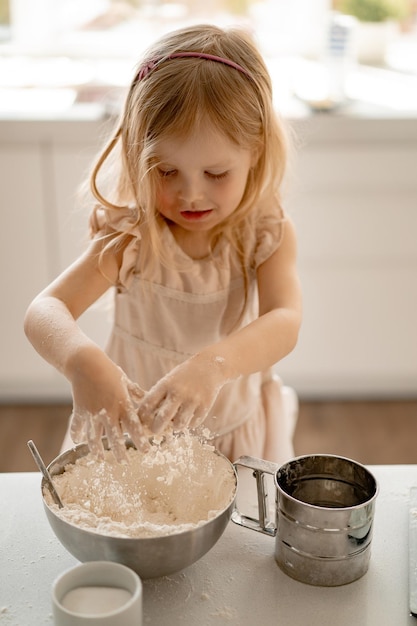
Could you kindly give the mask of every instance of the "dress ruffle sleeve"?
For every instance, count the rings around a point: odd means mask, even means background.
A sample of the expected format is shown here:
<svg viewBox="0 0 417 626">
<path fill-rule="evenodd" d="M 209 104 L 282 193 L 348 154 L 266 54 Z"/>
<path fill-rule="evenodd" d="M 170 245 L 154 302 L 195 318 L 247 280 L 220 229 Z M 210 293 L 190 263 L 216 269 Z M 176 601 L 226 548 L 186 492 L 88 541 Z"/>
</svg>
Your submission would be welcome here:
<svg viewBox="0 0 417 626">
<path fill-rule="evenodd" d="M 139 251 L 139 243 L 141 239 L 141 234 L 138 222 L 138 211 L 134 208 L 129 208 L 111 209 L 98 206 L 94 209 L 90 217 L 90 232 L 92 237 L 112 237 L 116 235 L 123 246 L 124 247 L 118 282 L 125 287 L 128 288 L 132 280 L 136 267 Z"/>
<path fill-rule="evenodd" d="M 264 220 L 260 225 L 257 231 L 256 243 L 253 258 L 253 266 L 255 270 L 272 255 L 279 247 L 282 241 L 284 228 L 285 228 L 285 217 L 283 213 L 281 213 L 281 217 L 270 217 Z"/>
</svg>

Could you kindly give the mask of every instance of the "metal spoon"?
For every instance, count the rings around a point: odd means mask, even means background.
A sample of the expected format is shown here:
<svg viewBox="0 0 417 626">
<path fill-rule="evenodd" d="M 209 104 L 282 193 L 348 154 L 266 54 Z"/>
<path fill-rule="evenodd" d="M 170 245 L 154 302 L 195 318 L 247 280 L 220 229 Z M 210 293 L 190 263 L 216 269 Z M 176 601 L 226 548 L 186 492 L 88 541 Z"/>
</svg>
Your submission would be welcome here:
<svg viewBox="0 0 417 626">
<path fill-rule="evenodd" d="M 27 444 L 40 471 L 41 471 L 50 491 L 53 498 L 55 502 L 59 507 L 59 508 L 63 508 L 63 504 L 54 486 L 51 476 L 42 459 L 33 441 L 29 440 Z"/>
</svg>

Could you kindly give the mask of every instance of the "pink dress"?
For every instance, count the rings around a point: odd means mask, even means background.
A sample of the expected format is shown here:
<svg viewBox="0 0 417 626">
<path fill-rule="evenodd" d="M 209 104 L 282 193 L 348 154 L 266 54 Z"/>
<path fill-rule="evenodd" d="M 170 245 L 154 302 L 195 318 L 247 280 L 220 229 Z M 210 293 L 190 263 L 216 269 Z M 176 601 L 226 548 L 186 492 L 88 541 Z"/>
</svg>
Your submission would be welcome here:
<svg viewBox="0 0 417 626">
<path fill-rule="evenodd" d="M 227 240 L 221 238 L 209 258 L 194 260 L 187 256 L 177 244 L 168 226 L 164 224 L 162 234 L 164 250 L 170 257 L 169 267 L 158 260 L 150 249 L 145 226 L 132 225 L 135 210 L 103 211 L 96 211 L 93 229 L 99 232 L 104 225 L 109 229 L 129 233 L 131 238 L 125 249 L 116 290 L 114 323 L 106 351 L 131 379 L 147 390 L 174 367 L 204 347 L 217 342 L 238 328 L 246 325 L 258 316 L 256 270 L 280 245 L 284 219 L 278 219 L 254 235 L 249 273 L 248 297 L 242 314 L 245 290 L 244 281 L 235 250 Z M 216 437 L 214 442 L 217 448 L 233 461 L 243 454 L 282 462 L 293 456 L 291 442 L 292 428 L 287 419 L 280 380 L 269 371 L 239 378 L 225 385 L 220 392 L 204 424 Z M 178 271 L 180 265 L 186 271 Z"/>
</svg>

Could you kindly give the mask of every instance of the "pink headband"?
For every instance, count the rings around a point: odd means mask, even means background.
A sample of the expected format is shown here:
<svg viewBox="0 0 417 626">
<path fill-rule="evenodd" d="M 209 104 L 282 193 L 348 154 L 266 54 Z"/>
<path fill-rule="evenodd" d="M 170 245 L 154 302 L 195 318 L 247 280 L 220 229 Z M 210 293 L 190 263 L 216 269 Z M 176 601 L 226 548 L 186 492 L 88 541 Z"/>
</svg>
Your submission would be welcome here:
<svg viewBox="0 0 417 626">
<path fill-rule="evenodd" d="M 231 60 L 210 54 L 201 52 L 179 52 L 163 57 L 158 57 L 142 65 L 134 82 L 140 82 L 162 62 L 168 60 L 176 58 L 185 58 L 192 57 L 204 59 L 225 64 L 241 72 L 253 80 L 253 78 L 250 72 L 240 65 Z"/>
</svg>

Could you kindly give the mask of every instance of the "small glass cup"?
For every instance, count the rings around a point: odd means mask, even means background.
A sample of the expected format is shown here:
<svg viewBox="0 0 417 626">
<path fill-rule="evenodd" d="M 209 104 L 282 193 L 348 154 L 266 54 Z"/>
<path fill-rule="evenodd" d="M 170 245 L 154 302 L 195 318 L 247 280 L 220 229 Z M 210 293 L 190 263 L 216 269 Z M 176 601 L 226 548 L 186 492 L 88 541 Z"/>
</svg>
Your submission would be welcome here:
<svg viewBox="0 0 417 626">
<path fill-rule="evenodd" d="M 131 569 L 121 564 L 107 561 L 94 561 L 81 564 L 65 572 L 54 581 L 52 592 L 53 613 L 55 626 L 84 626 L 96 624 L 102 626 L 114 626 L 117 622 L 117 626 L 142 626 L 142 584 L 138 575 Z"/>
</svg>

